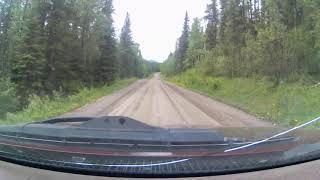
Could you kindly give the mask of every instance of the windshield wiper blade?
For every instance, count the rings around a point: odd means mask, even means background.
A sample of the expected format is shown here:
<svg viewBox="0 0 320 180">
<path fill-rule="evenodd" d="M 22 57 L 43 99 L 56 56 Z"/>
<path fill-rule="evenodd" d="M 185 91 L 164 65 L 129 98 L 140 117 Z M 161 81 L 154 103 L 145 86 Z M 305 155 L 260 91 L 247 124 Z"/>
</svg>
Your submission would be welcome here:
<svg viewBox="0 0 320 180">
<path fill-rule="evenodd" d="M 318 117 L 314 119 L 305 123 L 290 129 L 285 131 L 272 136 L 264 139 L 262 140 L 256 141 L 249 144 L 233 148 L 225 150 L 224 152 L 230 152 L 239 150 L 247 148 L 261 144 L 269 141 L 273 139 L 289 133 L 305 127 L 314 123 L 318 121 L 320 121 L 320 117 Z"/>
</svg>

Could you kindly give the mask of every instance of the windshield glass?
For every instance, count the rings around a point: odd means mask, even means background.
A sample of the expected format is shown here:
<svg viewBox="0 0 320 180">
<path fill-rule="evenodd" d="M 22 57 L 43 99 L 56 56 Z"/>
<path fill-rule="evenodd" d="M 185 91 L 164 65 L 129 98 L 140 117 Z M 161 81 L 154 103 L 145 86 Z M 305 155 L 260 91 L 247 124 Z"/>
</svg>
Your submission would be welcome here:
<svg viewBox="0 0 320 180">
<path fill-rule="evenodd" d="M 49 169 L 65 170 L 78 173 L 96 172 L 108 175 L 134 175 L 187 176 L 197 174 L 217 174 L 283 166 L 319 158 L 320 82 L 320 7 L 319 1 L 301 0 L 99 0 L 0 0 L 0 159 L 32 166 L 40 164 Z"/>
</svg>

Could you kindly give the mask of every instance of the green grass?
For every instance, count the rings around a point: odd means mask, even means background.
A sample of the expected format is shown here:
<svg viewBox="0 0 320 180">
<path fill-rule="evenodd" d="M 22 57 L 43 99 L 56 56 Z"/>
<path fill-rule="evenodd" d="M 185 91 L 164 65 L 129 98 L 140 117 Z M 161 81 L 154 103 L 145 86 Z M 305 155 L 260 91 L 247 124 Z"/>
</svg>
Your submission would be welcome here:
<svg viewBox="0 0 320 180">
<path fill-rule="evenodd" d="M 169 81 L 186 88 L 201 92 L 218 100 L 242 109 L 247 112 L 272 122 L 286 126 L 294 126 L 320 116 L 320 87 L 302 85 L 298 83 L 283 84 L 275 87 L 272 82 L 265 80 L 260 80 L 241 78 L 232 79 L 220 77 L 212 77 L 204 76 L 197 72 L 198 71 L 194 69 L 186 72 L 181 75 L 169 77 L 164 77 Z"/>
<path fill-rule="evenodd" d="M 0 120 L 0 124 L 10 124 L 23 123 L 46 119 L 64 114 L 82 106 L 88 103 L 93 102 L 98 99 L 104 96 L 121 89 L 131 84 L 137 80 L 135 79 L 126 79 L 124 80 L 120 80 L 109 86 L 104 86 L 100 88 L 92 88 L 90 89 L 86 88 L 81 90 L 76 94 L 65 97 L 59 93 L 55 93 L 54 97 L 50 99 L 49 97 L 45 97 L 33 96 L 30 103 L 27 108 L 20 112 L 14 113 L 8 113 L 6 119 Z"/>
</svg>

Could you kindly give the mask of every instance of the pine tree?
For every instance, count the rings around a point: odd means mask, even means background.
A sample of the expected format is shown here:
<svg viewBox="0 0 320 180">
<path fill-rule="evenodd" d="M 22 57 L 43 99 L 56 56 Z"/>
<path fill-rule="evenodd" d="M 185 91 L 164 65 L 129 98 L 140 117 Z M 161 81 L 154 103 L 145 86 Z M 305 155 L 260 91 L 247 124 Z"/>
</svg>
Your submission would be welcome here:
<svg viewBox="0 0 320 180">
<path fill-rule="evenodd" d="M 286 26 L 288 30 L 295 28 L 302 23 L 303 15 L 303 9 L 301 6 L 301 5 L 298 0 L 284 0 L 277 2 L 278 11 L 280 16 L 280 21 Z"/>
<path fill-rule="evenodd" d="M 187 57 L 187 52 L 189 45 L 190 28 L 189 27 L 189 17 L 187 11 L 185 15 L 183 29 L 181 37 L 179 39 L 178 43 L 178 47 L 176 55 L 176 72 L 178 73 L 182 72 L 184 68 L 183 66 L 185 61 Z"/>
<path fill-rule="evenodd" d="M 120 77 L 122 78 L 133 77 L 135 74 L 135 59 L 133 50 L 133 46 L 134 44 L 132 38 L 132 33 L 130 28 L 131 24 L 129 15 L 127 12 L 127 14 L 124 25 L 121 31 L 120 38 L 119 51 L 120 71 Z"/>
<path fill-rule="evenodd" d="M 81 56 L 79 60 L 83 67 L 83 80 L 85 84 L 89 86 L 93 85 L 94 80 L 98 82 L 95 78 L 96 66 L 96 62 L 100 55 L 99 47 L 103 38 L 103 27 L 105 24 L 105 20 L 101 12 L 100 7 L 102 4 L 101 0 L 91 0 L 89 1 L 78 1 L 78 12 L 79 20 L 78 29 L 78 33 L 80 37 L 81 45 L 81 53 L 80 51 Z"/>
<path fill-rule="evenodd" d="M 41 94 L 44 88 L 45 66 L 46 61 L 45 57 L 46 37 L 45 31 L 41 24 L 40 15 L 40 11 L 42 6 L 43 5 L 36 0 L 32 0 L 32 9 L 27 14 L 25 20 L 26 27 L 22 41 L 18 48 L 19 51 L 16 56 L 17 58 L 12 61 L 12 75 L 11 80 L 17 84 L 17 94 L 23 98 L 27 98 L 31 94 Z M 21 103 L 25 103 L 27 99 L 22 99 Z"/>
<path fill-rule="evenodd" d="M 61 63 L 58 62 L 63 60 L 62 59 L 64 55 L 64 48 L 62 44 L 64 40 L 62 34 L 64 35 L 65 33 L 65 28 L 66 24 L 62 21 L 66 19 L 66 16 L 64 10 L 64 0 L 56 0 L 58 1 L 53 1 L 52 8 L 50 12 L 49 13 L 47 29 L 48 27 L 48 47 L 47 51 L 48 69 L 48 78 L 47 76 L 48 81 L 46 87 L 47 85 L 48 90 L 57 90 L 61 85 L 58 78 L 58 75 L 61 68 L 57 66 L 59 65 L 63 65 L 61 61 Z"/>
<path fill-rule="evenodd" d="M 212 0 L 211 3 L 212 4 L 207 5 L 207 7 L 205 19 L 207 20 L 206 35 L 206 47 L 209 51 L 210 50 L 216 47 L 218 42 L 217 43 L 218 29 L 219 19 L 218 15 L 217 4 L 216 0 Z"/>
<path fill-rule="evenodd" d="M 132 45 L 133 53 L 133 61 L 134 69 L 133 67 L 134 72 L 133 73 L 135 77 L 141 77 L 139 78 L 143 77 L 143 71 L 142 67 L 143 63 L 143 59 L 142 54 L 140 49 L 140 45 L 138 43 L 134 43 L 133 47 Z"/>
<path fill-rule="evenodd" d="M 219 24 L 220 24 L 219 27 L 219 38 L 218 36 L 219 41 L 223 41 L 225 37 L 224 34 L 226 25 L 227 17 L 227 7 L 228 3 L 227 2 L 229 1 L 225 0 L 220 0 L 220 4 L 221 8 L 220 13 L 219 19 L 220 17 Z"/>
<path fill-rule="evenodd" d="M 244 38 L 246 30 L 246 22 L 243 11 L 243 5 L 244 7 L 243 1 L 239 0 L 233 0 L 235 1 L 230 1 L 227 5 L 224 14 L 226 22 L 226 24 L 223 32 L 224 36 L 222 44 L 223 48 L 225 54 L 230 57 L 227 62 L 225 70 L 226 70 L 228 75 L 232 77 L 239 76 L 240 74 L 240 67 L 242 62 L 241 48 L 244 46 L 245 42 L 245 38 Z"/>
<path fill-rule="evenodd" d="M 0 1 L 0 76 L 9 74 L 8 73 L 9 62 L 8 58 L 9 42 L 9 32 L 8 34 L 10 23 L 12 19 L 11 17 L 12 15 L 11 10 L 12 12 L 13 1 L 11 0 L 3 0 L 5 1 Z"/>
<path fill-rule="evenodd" d="M 83 67 L 79 61 L 80 57 L 81 47 L 78 33 L 77 20 L 77 15 L 75 11 L 75 1 L 55 0 L 52 5 L 51 11 L 49 13 L 47 29 L 48 27 L 48 47 L 47 51 L 48 69 L 48 77 L 47 86 L 49 91 L 63 89 L 68 92 L 75 91 L 81 83 L 82 76 L 83 72 Z"/>
<path fill-rule="evenodd" d="M 96 63 L 96 67 L 95 78 L 96 82 L 104 84 L 109 84 L 113 82 L 118 76 L 118 62 L 116 54 L 117 53 L 115 35 L 115 31 L 114 31 L 112 15 L 114 10 L 112 4 L 113 0 L 105 0 L 103 5 L 102 12 L 104 16 L 104 20 L 106 21 L 105 25 L 103 26 L 104 30 L 103 34 L 103 40 L 100 47 L 101 55 L 99 59 L 98 59 Z"/>
</svg>

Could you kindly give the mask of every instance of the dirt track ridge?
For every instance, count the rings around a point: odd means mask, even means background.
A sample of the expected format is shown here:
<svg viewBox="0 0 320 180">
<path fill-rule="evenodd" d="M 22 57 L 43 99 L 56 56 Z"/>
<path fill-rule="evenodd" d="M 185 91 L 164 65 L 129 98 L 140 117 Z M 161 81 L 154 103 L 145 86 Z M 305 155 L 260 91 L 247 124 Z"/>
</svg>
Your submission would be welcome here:
<svg viewBox="0 0 320 180">
<path fill-rule="evenodd" d="M 151 125 L 167 128 L 174 127 L 201 127 L 205 128 L 212 127 L 260 127 L 271 126 L 272 124 L 226 104 L 216 101 L 211 98 L 186 89 L 184 89 L 173 84 L 162 81 L 159 74 L 155 74 L 153 78 L 146 80 L 140 80 L 129 86 L 128 87 L 99 99 L 95 102 L 88 104 L 65 115 L 66 116 L 124 116 L 132 118 Z"/>
</svg>

